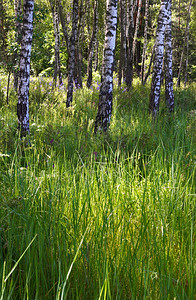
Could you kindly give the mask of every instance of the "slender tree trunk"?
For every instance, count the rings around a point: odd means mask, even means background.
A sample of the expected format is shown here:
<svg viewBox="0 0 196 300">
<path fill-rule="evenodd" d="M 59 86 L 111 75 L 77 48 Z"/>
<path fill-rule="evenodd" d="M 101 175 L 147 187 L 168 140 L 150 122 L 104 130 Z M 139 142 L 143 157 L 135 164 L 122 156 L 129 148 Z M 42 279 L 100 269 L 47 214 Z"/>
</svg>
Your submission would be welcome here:
<svg viewBox="0 0 196 300">
<path fill-rule="evenodd" d="M 75 73 L 75 57 L 76 45 L 78 33 L 78 0 L 73 0 L 73 4 L 72 23 L 72 30 L 70 39 L 69 37 L 66 25 L 64 19 L 63 15 L 63 11 L 61 3 L 61 1 L 59 0 L 59 13 L 62 27 L 64 36 L 66 41 L 68 53 L 68 80 L 67 95 L 67 99 L 66 103 L 67 109 L 71 105 L 73 97 L 73 84 Z"/>
<path fill-rule="evenodd" d="M 102 73 L 102 79 L 99 98 L 99 102 L 98 111 L 95 123 L 95 134 L 99 130 L 107 131 L 110 122 L 112 110 L 113 85 L 113 74 L 114 56 L 116 36 L 117 18 L 117 0 L 107 0 L 106 28 L 105 36 L 104 55 Z"/>
<path fill-rule="evenodd" d="M 98 0 L 95 0 L 94 7 L 94 18 L 93 29 L 91 39 L 89 46 L 88 55 L 88 63 L 87 72 L 88 76 L 87 81 L 87 87 L 89 88 L 91 86 L 92 80 L 92 65 L 94 52 L 97 41 L 98 25 Z"/>
<path fill-rule="evenodd" d="M 15 40 L 18 46 L 21 42 L 21 20 L 20 20 L 22 16 L 21 5 L 21 0 L 15 0 L 14 3 L 15 17 L 16 23 L 15 21 L 16 27 L 15 36 Z M 14 87 L 17 92 L 18 85 L 18 81 L 19 69 L 18 71 L 19 63 L 19 58 L 18 51 L 15 51 L 14 56 L 14 63 L 15 67 L 14 74 Z"/>
<path fill-rule="evenodd" d="M 186 55 L 186 59 L 185 72 L 184 86 L 185 88 L 187 83 L 188 77 L 188 65 L 189 51 L 189 32 L 188 30 L 187 36 L 187 40 L 186 47 L 187 47 L 186 51 L 187 51 Z"/>
<path fill-rule="evenodd" d="M 59 77 L 59 83 L 61 86 L 62 82 L 62 78 L 60 66 L 60 36 L 59 23 L 58 6 L 58 2 L 57 2 L 53 0 L 49 0 L 51 8 L 53 23 L 54 32 L 55 44 L 55 54 L 54 69 L 54 73 L 53 77 L 54 83 L 55 88 L 57 84 L 57 77 Z"/>
<path fill-rule="evenodd" d="M 76 88 L 81 88 L 83 87 L 82 78 L 82 56 L 83 58 L 82 51 L 82 46 L 80 42 L 81 40 L 83 43 L 84 35 L 84 29 L 83 31 L 84 25 L 84 19 L 83 4 L 83 0 L 81 0 L 81 1 L 78 14 L 79 15 L 78 22 L 78 27 L 76 39 L 75 44 L 75 62 L 74 79 Z"/>
<path fill-rule="evenodd" d="M 141 76 L 141 65 L 140 67 L 141 63 L 141 42 L 139 39 L 136 44 L 136 48 L 135 59 L 135 68 L 139 79 Z"/>
<path fill-rule="evenodd" d="M 24 0 L 23 5 L 23 12 L 24 16 L 23 17 L 22 38 L 21 42 L 20 61 L 19 75 L 18 90 L 18 98 L 17 111 L 19 128 L 23 137 L 29 132 L 29 93 L 30 71 L 30 60 L 32 40 L 33 28 L 33 16 L 34 4 L 34 0 Z"/>
<path fill-rule="evenodd" d="M 133 50 L 132 48 L 133 55 L 132 53 L 133 58 L 133 62 L 134 64 L 135 52 L 137 39 L 139 27 L 140 15 L 141 8 L 142 2 L 142 0 L 139 0 L 138 7 L 136 22 L 134 35 L 133 42 Z"/>
<path fill-rule="evenodd" d="M 88 34 L 89 36 L 91 35 L 90 24 L 90 0 L 85 0 L 85 8 L 86 22 Z"/>
<path fill-rule="evenodd" d="M 68 65 L 68 84 L 67 99 L 66 106 L 68 107 L 71 105 L 73 97 L 73 82 L 74 78 L 75 60 L 75 49 L 77 37 L 78 25 L 78 0 L 73 0 L 73 7 L 72 26 L 72 33 L 70 39 L 70 53 Z"/>
<path fill-rule="evenodd" d="M 180 64 L 181 56 L 181 47 L 180 43 L 181 39 L 181 0 L 179 0 L 178 5 L 178 23 L 177 34 L 176 32 L 177 36 L 177 41 L 178 39 L 177 44 L 177 64 L 181 65 Z M 179 86 L 180 84 L 180 77 L 179 79 Z"/>
<path fill-rule="evenodd" d="M 9 90 L 10 84 L 11 70 L 9 70 L 8 74 L 7 87 L 7 92 L 6 101 L 8 105 L 9 103 Z"/>
<path fill-rule="evenodd" d="M 81 88 L 83 87 L 82 78 L 82 70 L 81 66 L 80 51 L 79 41 L 79 37 L 78 36 L 76 41 L 75 58 L 75 73 L 74 77 L 75 81 L 75 84 L 77 88 Z"/>
<path fill-rule="evenodd" d="M 95 71 L 96 72 L 98 68 L 98 64 L 99 60 L 98 52 L 99 48 L 98 50 L 99 44 L 98 43 L 98 39 L 96 40 L 95 51 L 95 63 L 94 67 Z"/>
<path fill-rule="evenodd" d="M 120 54 L 119 69 L 118 83 L 119 87 L 121 84 L 122 78 L 124 83 L 126 79 L 126 0 L 120 0 Z"/>
<path fill-rule="evenodd" d="M 133 11 L 133 0 L 130 0 L 130 2 L 128 6 L 128 15 L 127 20 L 129 24 L 128 28 L 127 37 L 127 57 L 126 76 L 126 83 L 128 88 L 130 88 L 132 86 L 133 74 L 133 51 L 132 53 L 133 45 L 134 26 Z"/>
<path fill-rule="evenodd" d="M 184 40 L 183 48 L 181 56 L 180 64 L 178 73 L 178 77 L 176 86 L 177 88 L 180 84 L 180 76 L 183 62 L 183 58 L 185 50 L 185 47 L 187 39 L 187 35 L 189 31 L 190 15 L 192 3 L 192 0 L 190 0 L 189 4 L 188 13 L 186 25 Z"/>
<path fill-rule="evenodd" d="M 165 76 L 165 94 L 166 102 L 168 106 L 170 112 L 172 112 L 174 108 L 174 100 L 173 85 L 173 81 L 172 62 L 172 39 L 171 20 L 171 0 L 169 0 L 169 9 L 168 7 L 169 13 L 168 22 L 166 26 L 165 33 L 165 58 L 164 62 Z"/>
<path fill-rule="evenodd" d="M 160 95 L 161 82 L 161 78 L 163 59 L 164 48 L 165 30 L 166 25 L 168 21 L 168 10 L 169 0 L 162 0 L 161 2 L 161 6 L 158 19 L 158 25 L 156 35 L 156 39 L 155 44 L 156 42 L 155 51 L 154 64 L 152 80 L 151 89 L 150 100 L 149 109 L 153 116 L 156 117 L 159 109 Z"/>
<path fill-rule="evenodd" d="M 63 10 L 61 2 L 61 0 L 59 0 L 59 6 L 58 4 L 59 10 L 59 14 L 62 27 L 63 34 L 65 39 L 68 53 L 68 57 L 70 57 L 70 42 L 68 33 L 66 23 L 65 25 L 65 21 L 63 15 Z"/>
<path fill-rule="evenodd" d="M 148 14 L 149 8 L 149 0 L 146 0 L 145 5 L 145 19 L 144 36 L 144 40 L 142 56 L 141 73 L 141 80 L 143 85 L 143 83 L 145 78 L 144 77 L 145 71 L 146 73 L 145 64 L 146 57 L 147 43 L 148 26 L 148 20 L 149 12 Z"/>
<path fill-rule="evenodd" d="M 145 85 L 147 80 L 151 73 L 151 69 L 154 58 L 155 48 L 155 44 L 154 44 L 152 52 L 150 61 L 147 73 L 145 75 L 143 83 L 143 87 Z"/>
</svg>

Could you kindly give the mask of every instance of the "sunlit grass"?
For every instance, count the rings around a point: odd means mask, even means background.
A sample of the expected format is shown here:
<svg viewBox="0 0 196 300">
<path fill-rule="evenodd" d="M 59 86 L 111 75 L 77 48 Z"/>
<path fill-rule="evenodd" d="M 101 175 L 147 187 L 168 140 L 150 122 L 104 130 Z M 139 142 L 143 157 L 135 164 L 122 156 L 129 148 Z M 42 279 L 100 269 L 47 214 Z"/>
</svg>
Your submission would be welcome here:
<svg viewBox="0 0 196 300">
<path fill-rule="evenodd" d="M 53 91 L 50 85 L 42 79 L 31 83 L 30 125 L 31 129 L 30 137 L 31 146 L 24 148 L 17 134 L 16 99 L 13 95 L 7 108 L 4 104 L 0 109 L 1 126 L 0 153 L 0 265 L 1 299 L 194 299 L 196 295 L 196 250 L 195 246 L 196 188 L 196 159 L 195 106 L 194 87 L 175 91 L 176 106 L 174 114 L 170 117 L 162 101 L 159 119 L 154 123 L 148 114 L 149 86 L 141 87 L 137 84 L 129 91 L 115 87 L 114 96 L 113 115 L 108 135 L 93 136 L 93 129 L 97 108 L 99 91 L 96 79 L 90 92 L 86 89 L 74 91 L 74 103 L 71 109 L 65 108 L 66 94 L 64 89 L 57 89 Z M 184 109 L 182 102 L 187 101 Z"/>
</svg>

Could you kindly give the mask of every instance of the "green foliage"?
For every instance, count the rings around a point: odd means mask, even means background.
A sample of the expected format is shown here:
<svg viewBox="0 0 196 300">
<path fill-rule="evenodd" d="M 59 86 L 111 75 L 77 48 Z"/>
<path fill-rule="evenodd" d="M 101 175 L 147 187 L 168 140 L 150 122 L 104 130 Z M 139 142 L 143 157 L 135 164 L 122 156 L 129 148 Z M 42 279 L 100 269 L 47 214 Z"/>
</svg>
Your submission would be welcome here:
<svg viewBox="0 0 196 300">
<path fill-rule="evenodd" d="M 86 87 L 74 91 L 74 102 L 72 108 L 66 109 L 66 90 L 63 85 L 52 91 L 50 79 L 37 78 L 31 81 L 30 92 L 30 146 L 26 147 L 17 135 L 16 98 L 14 92 L 10 92 L 9 107 L 3 102 L 0 108 L 0 199 L 1 203 L 0 216 L 0 294 L 2 299 L 185 299 L 193 299 L 196 295 L 196 278 L 195 267 L 196 253 L 194 245 L 196 212 L 195 207 L 196 172 L 195 85 L 175 91 L 176 108 L 172 116 L 166 113 L 165 102 L 161 102 L 159 118 L 155 123 L 148 114 L 149 86 L 141 87 L 136 79 L 128 92 L 124 86 L 119 90 L 115 82 L 113 113 L 110 129 L 106 135 L 93 136 L 94 120 L 96 115 L 99 95 L 99 76 L 94 73 L 93 86 L 89 91 Z"/>
</svg>

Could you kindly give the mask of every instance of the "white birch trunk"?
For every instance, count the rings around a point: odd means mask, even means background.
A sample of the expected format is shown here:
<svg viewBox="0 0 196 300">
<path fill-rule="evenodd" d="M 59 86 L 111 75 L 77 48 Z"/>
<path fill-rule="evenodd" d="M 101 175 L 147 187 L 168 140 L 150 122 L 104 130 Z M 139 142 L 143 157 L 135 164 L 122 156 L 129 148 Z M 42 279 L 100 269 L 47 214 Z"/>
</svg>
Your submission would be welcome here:
<svg viewBox="0 0 196 300">
<path fill-rule="evenodd" d="M 30 71 L 30 60 L 32 40 L 33 30 L 33 16 L 34 4 L 34 0 L 24 0 L 23 5 L 23 14 L 24 14 L 23 18 L 22 37 L 21 43 L 20 62 L 19 72 L 18 93 L 18 100 L 17 111 L 19 127 L 22 136 L 29 132 L 29 93 Z"/>
<path fill-rule="evenodd" d="M 102 72 L 102 79 L 99 98 L 99 102 L 98 111 L 95 123 L 95 134 L 99 130 L 107 131 L 110 122 L 112 110 L 113 85 L 113 74 L 114 56 L 116 36 L 117 18 L 117 0 L 107 0 L 106 26 L 105 38 L 104 53 Z"/>
<path fill-rule="evenodd" d="M 166 25 L 165 36 L 165 58 L 164 62 L 165 76 L 165 95 L 167 104 L 170 112 L 172 112 L 174 108 L 174 100 L 173 85 L 173 81 L 172 62 L 172 40 L 171 21 L 171 0 L 169 0 L 169 9 L 168 7 L 169 13 L 168 24 Z"/>
<path fill-rule="evenodd" d="M 151 90 L 150 99 L 150 103 L 149 108 L 154 117 L 157 115 L 159 108 L 160 96 L 161 82 L 161 78 L 163 59 L 164 49 L 165 29 L 168 21 L 169 13 L 168 7 L 169 3 L 169 0 L 162 0 L 161 2 L 161 6 L 158 19 L 158 25 L 156 34 L 155 49 L 154 65 L 152 79 Z"/>
</svg>

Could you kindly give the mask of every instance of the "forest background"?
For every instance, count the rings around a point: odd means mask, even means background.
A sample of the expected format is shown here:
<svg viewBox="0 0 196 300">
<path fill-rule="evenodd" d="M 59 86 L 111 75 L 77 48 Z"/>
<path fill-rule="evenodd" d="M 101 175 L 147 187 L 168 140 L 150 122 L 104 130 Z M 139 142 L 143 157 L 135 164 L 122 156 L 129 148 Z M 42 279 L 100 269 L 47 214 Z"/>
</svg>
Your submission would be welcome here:
<svg viewBox="0 0 196 300">
<path fill-rule="evenodd" d="M 196 249 L 195 245 L 196 219 L 195 200 L 196 180 L 196 132 L 195 128 L 196 110 L 195 87 L 196 65 L 195 40 L 196 28 L 196 7 L 193 1 L 189 17 L 189 2 L 178 0 L 172 1 L 172 32 L 174 95 L 174 111 L 170 114 L 164 102 L 164 76 L 161 92 L 161 99 L 158 117 L 155 121 L 149 113 L 149 102 L 152 65 L 149 73 L 155 39 L 160 1 L 119 1 L 114 73 L 113 106 L 111 122 L 108 133 L 94 135 L 94 125 L 99 101 L 105 32 L 106 2 L 100 1 L 80 0 L 78 7 L 78 32 L 76 41 L 73 100 L 71 107 L 66 107 L 68 66 L 68 49 L 59 14 L 60 54 L 60 73 L 58 73 L 54 32 L 53 5 L 58 2 L 35 0 L 31 60 L 31 77 L 29 98 L 30 114 L 30 144 L 23 143 L 18 130 L 17 109 L 17 95 L 14 79 L 18 69 L 20 46 L 20 37 L 17 32 L 17 24 L 22 24 L 22 8 L 16 19 L 16 4 L 20 1 L 0 0 L 0 202 L 0 265 L 1 299 L 194 299 L 196 295 Z M 132 2 L 134 22 L 133 31 L 134 42 L 133 77 L 130 86 L 123 80 L 122 59 L 122 6 L 123 2 L 127 12 Z M 62 12 L 70 37 L 72 29 L 72 1 L 61 1 Z M 94 30 L 96 10 L 98 31 L 93 42 L 93 56 L 90 50 Z M 148 5 L 147 43 L 144 55 L 145 35 L 146 5 Z M 89 66 L 92 57 L 92 80 L 89 84 Z M 180 86 L 177 86 L 181 57 Z"/>
</svg>

